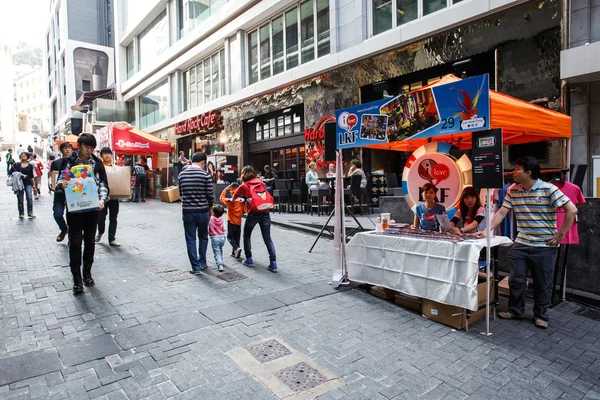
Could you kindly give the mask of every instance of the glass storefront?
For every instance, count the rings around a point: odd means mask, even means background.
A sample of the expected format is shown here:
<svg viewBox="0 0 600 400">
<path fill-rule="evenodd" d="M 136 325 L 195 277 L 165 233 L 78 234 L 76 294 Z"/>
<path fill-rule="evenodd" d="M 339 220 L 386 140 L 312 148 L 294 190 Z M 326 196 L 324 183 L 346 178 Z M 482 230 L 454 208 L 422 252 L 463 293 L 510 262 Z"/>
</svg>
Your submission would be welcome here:
<svg viewBox="0 0 600 400">
<path fill-rule="evenodd" d="M 200 105 L 225 95 L 225 61 L 224 50 L 222 49 L 198 63 L 183 73 L 183 90 L 184 100 L 183 102 L 185 110 L 192 109 Z"/>
<path fill-rule="evenodd" d="M 140 128 L 142 129 L 160 122 L 170 117 L 169 87 L 167 79 L 140 97 L 140 115 L 141 119 L 140 124 Z"/>
<path fill-rule="evenodd" d="M 138 71 L 142 69 L 144 66 L 153 64 L 158 58 L 169 46 L 169 28 L 166 10 L 164 10 L 138 37 Z"/>
</svg>

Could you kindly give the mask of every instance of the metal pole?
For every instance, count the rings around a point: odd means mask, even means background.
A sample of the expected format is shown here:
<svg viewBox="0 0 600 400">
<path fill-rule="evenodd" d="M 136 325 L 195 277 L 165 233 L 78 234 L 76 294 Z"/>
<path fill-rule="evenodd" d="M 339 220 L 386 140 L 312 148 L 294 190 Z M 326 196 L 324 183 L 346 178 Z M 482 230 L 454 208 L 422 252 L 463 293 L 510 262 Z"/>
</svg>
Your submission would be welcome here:
<svg viewBox="0 0 600 400">
<path fill-rule="evenodd" d="M 486 208 L 487 206 L 486 215 L 487 220 L 486 233 L 486 300 L 485 304 L 486 308 L 486 332 L 481 334 L 488 336 L 492 334 L 490 331 L 490 271 L 491 249 L 491 203 L 490 190 L 489 187 L 486 191 Z"/>
</svg>

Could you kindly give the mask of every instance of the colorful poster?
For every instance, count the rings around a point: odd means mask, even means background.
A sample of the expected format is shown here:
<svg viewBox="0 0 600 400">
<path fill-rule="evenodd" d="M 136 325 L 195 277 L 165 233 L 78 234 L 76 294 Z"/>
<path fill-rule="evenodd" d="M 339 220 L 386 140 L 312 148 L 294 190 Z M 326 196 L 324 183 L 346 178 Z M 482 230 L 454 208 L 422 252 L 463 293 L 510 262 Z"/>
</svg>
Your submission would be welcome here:
<svg viewBox="0 0 600 400">
<path fill-rule="evenodd" d="M 341 149 L 368 146 L 375 144 L 449 135 L 460 133 L 488 130 L 490 123 L 489 76 L 487 74 L 427 88 L 403 95 L 356 106 L 336 111 L 337 148 Z"/>
<path fill-rule="evenodd" d="M 108 55 L 101 51 L 78 47 L 73 52 L 75 80 L 76 92 L 76 98 L 78 98 L 85 92 L 102 90 L 107 88 L 107 86 L 113 82 L 108 83 L 109 60 Z"/>
<path fill-rule="evenodd" d="M 93 168 L 89 165 L 78 165 L 73 167 L 68 171 L 62 171 L 61 176 L 61 180 L 67 181 L 67 185 L 65 189 L 65 193 L 68 212 L 82 212 L 96 210 L 99 206 L 98 188 L 94 177 Z"/>
</svg>

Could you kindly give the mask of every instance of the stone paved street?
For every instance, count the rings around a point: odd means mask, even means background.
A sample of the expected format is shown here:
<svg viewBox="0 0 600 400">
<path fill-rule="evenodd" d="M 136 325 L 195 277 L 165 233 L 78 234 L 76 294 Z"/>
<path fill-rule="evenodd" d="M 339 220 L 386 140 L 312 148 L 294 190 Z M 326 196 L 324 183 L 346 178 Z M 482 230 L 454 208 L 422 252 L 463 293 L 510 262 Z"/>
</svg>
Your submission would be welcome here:
<svg viewBox="0 0 600 400">
<path fill-rule="evenodd" d="M 276 275 L 267 271 L 268 256 L 258 234 L 254 234 L 255 268 L 249 269 L 226 254 L 226 272 L 238 272 L 246 278 L 229 283 L 219 278 L 209 249 L 210 269 L 200 276 L 189 275 L 179 203 L 168 204 L 153 200 L 140 204 L 121 203 L 117 236 L 123 247 L 109 248 L 106 237 L 97 245 L 93 273 L 97 284 L 78 297 L 72 294 L 66 242 L 56 244 L 57 227 L 51 215 L 51 197 L 45 192 L 35 204 L 36 220 L 18 220 L 15 196 L 5 185 L 0 190 L 0 399 L 276 399 L 280 397 L 334 399 L 472 399 L 600 399 L 600 323 L 575 314 L 581 306 L 567 302 L 552 310 L 549 330 L 537 330 L 530 321 L 492 321 L 493 336 L 485 337 L 479 333 L 484 327 L 480 320 L 470 332 L 456 331 L 355 288 L 336 292 L 327 284 L 331 276 L 331 241 L 321 239 L 311 255 L 307 252 L 315 237 L 274 226 L 273 231 L 280 271 Z M 300 363 L 303 369 L 291 376 L 309 375 L 316 387 L 305 392 L 296 381 L 286 385 L 274 377 L 292 373 L 284 369 Z M 262 363 L 252 358 L 249 348 L 269 351 Z M 284 347 L 264 345 L 273 338 Z"/>
</svg>

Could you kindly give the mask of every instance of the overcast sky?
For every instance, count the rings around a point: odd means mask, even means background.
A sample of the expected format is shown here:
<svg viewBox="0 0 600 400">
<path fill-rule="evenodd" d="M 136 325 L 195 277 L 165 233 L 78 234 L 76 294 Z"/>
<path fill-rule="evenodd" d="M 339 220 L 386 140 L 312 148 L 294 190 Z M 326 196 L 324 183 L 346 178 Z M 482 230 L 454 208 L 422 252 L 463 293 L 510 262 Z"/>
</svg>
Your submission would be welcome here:
<svg viewBox="0 0 600 400">
<path fill-rule="evenodd" d="M 7 44 L 14 46 L 19 42 L 25 42 L 43 49 L 46 29 L 48 24 L 50 11 L 49 6 L 50 0 L 0 0 L 0 6 L 2 10 L 0 13 L 0 43 Z"/>
</svg>

